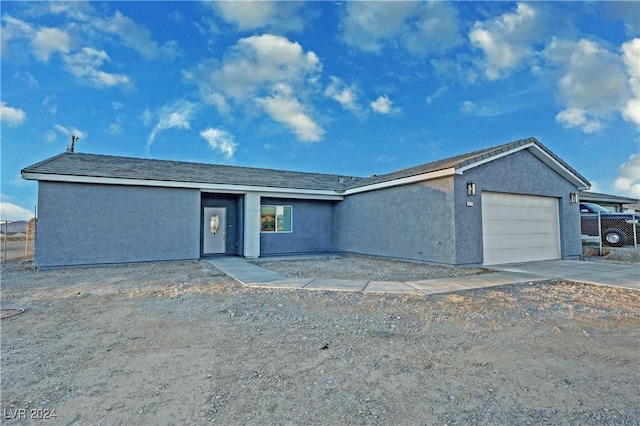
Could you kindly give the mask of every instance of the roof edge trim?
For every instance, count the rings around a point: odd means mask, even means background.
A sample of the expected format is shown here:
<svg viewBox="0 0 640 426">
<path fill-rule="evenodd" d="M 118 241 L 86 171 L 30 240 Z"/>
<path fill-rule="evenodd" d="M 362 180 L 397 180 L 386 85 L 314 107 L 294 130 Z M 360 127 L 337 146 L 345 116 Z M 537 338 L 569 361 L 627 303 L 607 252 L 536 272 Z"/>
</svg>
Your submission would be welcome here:
<svg viewBox="0 0 640 426">
<path fill-rule="evenodd" d="M 435 179 L 443 177 L 452 176 L 455 174 L 455 169 L 451 167 L 443 169 L 402 178 L 381 182 L 374 184 L 357 187 L 345 190 L 343 195 L 349 195 L 392 187 L 397 186 L 415 183 L 423 181 Z"/>
<path fill-rule="evenodd" d="M 329 200 L 343 200 L 343 195 L 331 190 L 320 190 L 288 188 L 268 187 L 244 185 L 218 184 L 190 182 L 167 181 L 136 179 L 96 177 L 25 172 L 23 170 L 22 175 L 23 179 L 41 181 L 73 183 L 98 184 L 123 185 L 128 186 L 140 186 L 163 187 L 190 189 L 195 189 L 208 192 L 214 192 L 240 194 L 260 192 L 261 193 L 278 194 L 290 196 L 301 195 L 307 195 Z"/>
<path fill-rule="evenodd" d="M 591 187 L 590 183 L 583 178 L 572 171 L 542 148 L 538 143 L 533 141 L 520 146 L 514 147 L 506 151 L 499 153 L 465 166 L 457 168 L 455 172 L 462 174 L 464 171 L 469 170 L 495 160 L 525 149 L 529 150 L 531 153 L 563 177 L 576 185 L 579 190 L 589 189 Z"/>
</svg>

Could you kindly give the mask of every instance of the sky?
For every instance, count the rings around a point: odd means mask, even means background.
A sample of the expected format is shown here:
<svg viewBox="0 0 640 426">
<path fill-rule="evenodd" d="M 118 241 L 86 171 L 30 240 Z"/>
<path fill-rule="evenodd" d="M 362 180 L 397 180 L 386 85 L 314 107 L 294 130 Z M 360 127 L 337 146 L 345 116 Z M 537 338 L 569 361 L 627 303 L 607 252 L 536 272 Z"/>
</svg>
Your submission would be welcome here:
<svg viewBox="0 0 640 426">
<path fill-rule="evenodd" d="M 4 221 L 32 218 L 37 201 L 37 182 L 21 180 L 20 169 L 65 151 L 73 136 L 79 137 L 77 152 L 362 176 L 388 172 L 532 136 L 537 138 L 592 183 L 592 191 L 640 197 L 640 2 L 317 2 L 173 2 L 169 1 L 33 2 L 0 2 L 1 29 L 1 212 Z"/>
</svg>

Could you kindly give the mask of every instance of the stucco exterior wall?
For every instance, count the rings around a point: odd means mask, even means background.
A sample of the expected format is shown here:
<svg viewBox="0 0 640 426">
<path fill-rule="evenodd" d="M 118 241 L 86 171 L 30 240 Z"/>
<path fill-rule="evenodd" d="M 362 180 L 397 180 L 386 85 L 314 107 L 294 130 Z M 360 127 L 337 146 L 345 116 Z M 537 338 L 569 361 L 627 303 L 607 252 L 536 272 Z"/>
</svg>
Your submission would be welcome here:
<svg viewBox="0 0 640 426">
<path fill-rule="evenodd" d="M 38 185 L 39 195 L 38 220 L 35 253 L 35 265 L 39 267 L 173 260 L 198 259 L 200 254 L 200 191 L 191 189 L 62 183 L 40 181 Z"/>
<path fill-rule="evenodd" d="M 335 251 L 333 240 L 333 214 L 335 203 L 326 201 L 299 200 L 284 198 L 261 198 L 260 205 L 293 206 L 292 217 L 293 223 L 291 232 L 260 232 L 260 255 L 263 256 L 302 253 L 322 253 Z"/>
<path fill-rule="evenodd" d="M 336 247 L 338 251 L 390 257 L 446 264 L 453 264 L 455 260 L 455 241 L 453 208 L 454 200 L 453 187 L 454 181 L 453 176 L 420 183 L 349 195 L 336 206 Z"/>
<path fill-rule="evenodd" d="M 316 201 L 279 198 L 265 198 L 261 198 L 261 205 L 283 205 L 292 206 L 292 232 L 261 232 L 260 237 L 260 256 L 302 253 L 318 253 L 335 251 L 333 231 L 334 203 L 325 201 Z"/>
<path fill-rule="evenodd" d="M 528 151 L 523 150 L 466 171 L 461 175 L 457 175 L 455 181 L 455 193 L 456 265 L 481 265 L 483 261 L 482 226 L 482 191 L 500 192 L 517 194 L 545 196 L 558 198 L 559 206 L 559 218 L 561 245 L 561 258 L 566 259 L 575 259 L 581 257 L 580 217 L 578 204 L 570 204 L 570 192 L 579 192 L 576 187 L 557 173 Z M 466 185 L 470 180 L 476 184 L 476 196 L 467 196 Z M 467 200 L 473 202 L 473 207 L 466 207 Z"/>
</svg>

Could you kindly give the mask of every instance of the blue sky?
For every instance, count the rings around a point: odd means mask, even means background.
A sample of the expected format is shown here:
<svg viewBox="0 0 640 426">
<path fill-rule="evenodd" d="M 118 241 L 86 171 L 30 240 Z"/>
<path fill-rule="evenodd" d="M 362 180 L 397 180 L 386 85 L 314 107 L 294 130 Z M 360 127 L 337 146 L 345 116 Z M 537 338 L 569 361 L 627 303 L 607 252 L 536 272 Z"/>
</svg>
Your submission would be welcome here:
<svg viewBox="0 0 640 426">
<path fill-rule="evenodd" d="M 533 135 L 592 182 L 596 191 L 640 197 L 640 2 L 323 2 L 1 2 L 1 219 L 14 220 L 29 218 L 37 201 L 37 184 L 20 179 L 20 169 L 66 150 L 72 135 L 81 137 L 75 151 L 82 152 L 364 176 L 380 174 Z"/>
</svg>

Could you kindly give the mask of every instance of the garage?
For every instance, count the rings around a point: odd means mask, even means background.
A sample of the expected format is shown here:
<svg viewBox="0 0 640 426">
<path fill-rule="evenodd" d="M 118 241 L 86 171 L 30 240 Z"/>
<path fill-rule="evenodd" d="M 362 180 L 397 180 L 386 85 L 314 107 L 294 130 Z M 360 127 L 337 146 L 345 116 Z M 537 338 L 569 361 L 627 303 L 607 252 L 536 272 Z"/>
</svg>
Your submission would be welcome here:
<svg viewBox="0 0 640 426">
<path fill-rule="evenodd" d="M 490 265 L 519 262 L 556 259 L 560 259 L 560 236 L 558 206 L 558 198 L 490 192 L 482 192 L 482 225 L 484 265 Z"/>
</svg>

